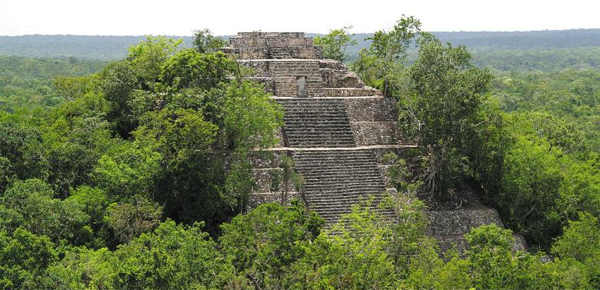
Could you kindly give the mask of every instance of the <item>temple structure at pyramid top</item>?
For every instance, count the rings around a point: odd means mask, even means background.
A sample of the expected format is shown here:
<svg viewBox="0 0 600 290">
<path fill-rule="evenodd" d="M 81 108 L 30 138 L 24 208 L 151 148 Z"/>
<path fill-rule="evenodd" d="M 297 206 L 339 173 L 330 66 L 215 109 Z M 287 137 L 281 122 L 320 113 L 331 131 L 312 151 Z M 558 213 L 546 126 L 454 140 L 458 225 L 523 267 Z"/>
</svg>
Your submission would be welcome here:
<svg viewBox="0 0 600 290">
<path fill-rule="evenodd" d="M 380 91 L 368 87 L 353 73 L 343 64 L 334 60 L 323 59 L 322 47 L 313 45 L 313 39 L 299 32 L 244 32 L 230 38 L 228 47 L 222 49 L 228 54 L 233 56 L 243 65 L 253 68 L 255 73 L 251 78 L 264 83 L 267 90 L 279 97 L 352 97 L 381 95 Z"/>
<path fill-rule="evenodd" d="M 323 59 L 322 47 L 317 46 L 313 46 L 313 39 L 307 37 L 301 32 L 243 32 L 230 38 L 229 47 L 225 49 L 228 53 L 233 54 L 239 59 Z"/>
</svg>

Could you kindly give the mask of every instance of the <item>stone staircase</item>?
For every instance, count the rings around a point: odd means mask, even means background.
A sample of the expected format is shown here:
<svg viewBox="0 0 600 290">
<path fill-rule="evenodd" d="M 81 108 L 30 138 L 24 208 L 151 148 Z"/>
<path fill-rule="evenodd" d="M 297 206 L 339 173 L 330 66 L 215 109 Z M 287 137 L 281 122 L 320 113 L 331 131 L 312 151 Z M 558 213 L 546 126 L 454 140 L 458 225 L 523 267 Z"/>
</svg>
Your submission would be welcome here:
<svg viewBox="0 0 600 290">
<path fill-rule="evenodd" d="M 312 98 L 277 98 L 278 103 L 282 105 L 285 110 L 283 132 L 286 145 L 292 148 L 303 148 L 304 150 L 294 150 L 290 153 L 295 163 L 295 170 L 303 176 L 305 183 L 302 192 L 302 196 L 308 207 L 314 210 L 331 225 L 339 219 L 341 215 L 350 213 L 353 205 L 358 203 L 363 199 L 374 197 L 373 206 L 377 205 L 382 198 L 385 188 L 384 181 L 375 158 L 370 150 L 363 150 L 356 148 L 344 101 L 340 99 Z M 385 215 L 393 215 L 391 211 Z M 314 150 L 305 150 L 312 147 Z"/>
<path fill-rule="evenodd" d="M 374 199 L 373 207 L 381 201 L 385 188 L 383 179 L 374 157 L 370 151 L 353 149 L 354 150 L 331 150 L 297 151 L 292 153 L 296 170 L 304 177 L 305 183 L 303 190 L 303 197 L 309 208 L 314 210 L 330 224 L 338 220 L 342 214 L 350 213 L 352 205 L 359 203 L 363 199 L 368 199 L 371 195 Z M 394 215 L 392 211 L 383 213 L 388 216 Z"/>
<path fill-rule="evenodd" d="M 297 148 L 328 147 L 355 147 L 354 138 L 343 101 L 338 99 L 319 99 L 313 98 L 309 99 L 295 98 L 278 99 L 278 103 L 282 105 L 285 111 L 283 133 L 286 146 Z"/>
</svg>

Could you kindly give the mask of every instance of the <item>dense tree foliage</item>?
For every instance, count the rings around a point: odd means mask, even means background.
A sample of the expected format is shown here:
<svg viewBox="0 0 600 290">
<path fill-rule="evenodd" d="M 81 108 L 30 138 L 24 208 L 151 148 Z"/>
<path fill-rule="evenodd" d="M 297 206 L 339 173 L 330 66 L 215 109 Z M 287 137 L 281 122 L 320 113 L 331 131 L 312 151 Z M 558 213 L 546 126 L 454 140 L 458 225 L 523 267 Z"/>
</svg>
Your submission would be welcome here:
<svg viewBox="0 0 600 290">
<path fill-rule="evenodd" d="M 512 253 L 511 246 L 513 242 L 511 232 L 492 225 L 475 229 L 466 236 L 471 247 L 464 257 L 449 253 L 445 260 L 437 254 L 435 244 L 423 231 L 426 225 L 419 201 L 395 203 L 402 212 L 402 223 L 395 223 L 383 218 L 368 205 L 369 201 L 357 206 L 334 227 L 335 234 L 324 228 L 322 219 L 299 204 L 286 207 L 275 204 L 264 204 L 249 213 L 235 217 L 232 222 L 223 224 L 223 233 L 217 241 L 201 230 L 202 224 L 184 226 L 169 220 L 163 222 L 153 231 L 139 236 L 113 250 L 77 248 L 68 251 L 59 259 L 50 241 L 21 229 L 16 230 L 10 237 L 0 231 L 1 258 L 0 273 L 4 273 L 2 283 L 5 288 L 40 289 L 265 289 L 470 289 L 494 289 L 508 287 L 512 289 L 594 289 L 598 273 L 592 264 L 584 264 L 586 259 L 594 258 L 598 250 L 592 245 L 582 244 L 581 248 L 562 248 L 561 239 L 554 251 L 561 257 L 543 264 L 539 256 L 523 252 Z M 584 235 L 587 240 L 598 234 L 597 221 L 584 218 L 570 226 L 564 241 Z M 22 260 L 11 258 L 16 254 L 23 258 L 31 254 L 33 259 Z"/>
<path fill-rule="evenodd" d="M 50 111 L 20 109 L 12 105 L 0 113 L 0 191 L 0 229 L 10 235 L 19 228 L 43 237 L 61 247 L 82 246 L 97 248 L 107 246 L 112 249 L 156 228 L 166 217 L 189 224 L 205 220 L 205 228 L 216 234 L 220 223 L 246 208 L 246 200 L 255 183 L 247 156 L 249 151 L 266 148 L 278 141 L 275 133 L 282 120 L 281 110 L 269 97 L 260 85 L 242 80 L 234 62 L 220 52 L 199 52 L 194 49 L 179 49 L 180 41 L 160 37 L 150 38 L 129 50 L 128 58 L 109 63 L 99 74 L 56 78 L 53 94 L 64 96 L 60 104 Z M 79 62 L 72 62 L 71 67 L 78 70 Z M 30 107 L 48 104 L 21 104 Z M 40 78 L 49 78 L 50 74 L 43 73 Z"/>
</svg>

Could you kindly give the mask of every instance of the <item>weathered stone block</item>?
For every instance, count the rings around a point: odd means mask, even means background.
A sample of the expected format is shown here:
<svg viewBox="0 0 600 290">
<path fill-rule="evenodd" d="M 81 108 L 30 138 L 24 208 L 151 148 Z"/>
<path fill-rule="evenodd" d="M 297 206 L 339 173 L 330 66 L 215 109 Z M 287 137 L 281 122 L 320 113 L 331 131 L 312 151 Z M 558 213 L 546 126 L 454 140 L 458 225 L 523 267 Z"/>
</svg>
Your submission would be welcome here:
<svg viewBox="0 0 600 290">
<path fill-rule="evenodd" d="M 397 121 L 398 115 L 396 101 L 391 98 L 349 98 L 344 101 L 348 112 L 348 117 L 351 122 L 372 121 Z"/>
<path fill-rule="evenodd" d="M 229 43 L 229 47 L 223 49 L 224 52 L 234 56 L 238 59 L 322 59 L 322 48 L 317 46 L 312 46 L 313 42 L 312 38 L 305 37 L 303 33 L 283 33 L 261 32 L 244 32 L 230 38 Z"/>
<path fill-rule="evenodd" d="M 483 225 L 492 224 L 503 226 L 502 222 L 496 210 L 487 208 L 487 209 L 468 210 L 428 211 L 427 213 L 430 223 L 429 234 L 433 236 L 444 236 L 463 235 L 472 229 Z"/>
<path fill-rule="evenodd" d="M 362 122 L 351 122 L 351 126 L 355 142 L 357 146 L 386 145 L 395 145 L 400 143 L 399 133 L 396 122 L 381 121 L 377 122 L 369 121 L 364 121 Z"/>
</svg>

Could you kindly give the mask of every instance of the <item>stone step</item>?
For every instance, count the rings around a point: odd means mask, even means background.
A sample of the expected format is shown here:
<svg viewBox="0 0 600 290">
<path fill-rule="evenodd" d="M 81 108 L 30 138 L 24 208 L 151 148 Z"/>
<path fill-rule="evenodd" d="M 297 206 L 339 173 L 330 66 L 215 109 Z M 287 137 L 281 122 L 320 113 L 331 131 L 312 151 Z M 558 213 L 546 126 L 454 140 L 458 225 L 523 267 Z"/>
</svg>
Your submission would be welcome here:
<svg viewBox="0 0 600 290">
<path fill-rule="evenodd" d="M 295 154 L 298 159 L 309 161 L 314 160 L 329 160 L 336 161 L 340 158 L 343 158 L 358 161 L 373 161 L 373 156 L 370 154 L 365 154 L 361 152 L 364 150 L 338 150 L 339 154 L 334 155 L 332 154 L 320 154 L 320 151 L 314 151 L 314 154 L 308 155 L 301 155 Z"/>
<path fill-rule="evenodd" d="M 362 150 L 364 149 L 350 150 L 343 150 L 327 149 L 322 150 L 306 151 L 295 151 L 291 154 L 297 158 L 306 159 L 326 157 L 332 158 L 336 158 L 338 157 L 346 159 L 355 156 L 372 156 L 370 149 Z"/>
<path fill-rule="evenodd" d="M 315 210 L 319 215 L 327 220 L 332 219 L 336 220 L 340 218 L 342 215 L 346 214 L 350 214 L 353 210 L 349 207 L 343 210 L 327 210 L 317 209 Z M 395 214 L 393 210 L 381 210 L 375 207 L 372 207 L 371 210 L 380 214 L 385 215 L 383 216 L 395 217 Z"/>
<path fill-rule="evenodd" d="M 346 106 L 344 102 L 340 100 L 332 100 L 329 102 L 326 100 L 320 99 L 315 102 L 313 98 L 310 102 L 305 103 L 283 102 L 279 102 L 285 107 L 286 111 L 293 112 L 309 112 L 315 110 L 324 111 L 337 112 L 340 110 L 345 110 Z"/>
<path fill-rule="evenodd" d="M 304 178 L 307 184 L 304 188 L 308 190 L 309 189 L 326 185 L 335 185 L 337 184 L 336 188 L 349 188 L 358 189 L 371 188 L 377 185 L 377 188 L 380 188 L 379 184 L 380 180 L 374 178 L 357 180 L 350 178 L 351 179 L 339 180 L 343 183 L 336 182 L 340 179 L 324 179 L 318 180 L 312 179 L 308 179 Z"/>
<path fill-rule="evenodd" d="M 321 211 L 323 212 L 316 211 L 320 216 L 326 220 L 328 226 L 329 225 L 330 226 L 337 222 L 341 219 L 342 215 L 349 214 L 351 213 L 351 209 L 347 211 L 335 212 Z M 384 218 L 395 219 L 395 215 L 393 211 L 390 212 L 386 211 L 381 211 L 383 212 L 379 212 Z"/>
<path fill-rule="evenodd" d="M 300 158 L 306 159 L 310 159 L 327 158 L 337 160 L 338 157 L 345 158 L 368 158 L 375 157 L 374 154 L 371 154 L 371 148 L 365 149 L 360 148 L 356 148 L 351 150 L 344 150 L 328 149 L 318 150 L 304 151 L 300 150 L 292 152 L 292 155 L 296 155 Z M 314 154 L 308 155 L 297 155 L 305 153 L 306 152 L 310 152 Z M 322 154 L 322 152 L 330 152 L 327 154 Z M 332 154 L 336 152 L 338 154 Z M 388 148 L 387 146 L 384 148 Z"/>
<path fill-rule="evenodd" d="M 288 121 L 294 120 L 300 118 L 317 118 L 323 120 L 327 118 L 340 119 L 347 119 L 347 115 L 341 109 L 335 112 L 326 111 L 324 112 L 315 110 L 311 111 L 303 112 L 285 112 L 284 119 Z"/>
<path fill-rule="evenodd" d="M 331 215 L 329 216 L 345 214 L 353 212 L 351 207 L 331 207 L 326 209 L 320 208 L 311 208 L 321 215 Z M 371 209 L 377 212 L 382 213 L 392 213 L 393 215 L 393 210 L 389 209 L 380 209 L 375 206 L 372 206 Z M 309 207 L 311 207 L 310 204 Z"/>
<path fill-rule="evenodd" d="M 288 141 L 287 144 L 291 147 L 315 148 L 328 148 L 326 147 L 332 148 L 336 148 L 336 147 L 340 148 L 344 147 L 345 148 L 350 148 L 355 147 L 354 143 L 320 143 L 316 144 L 312 143 L 306 143 L 294 142 Z"/>
<path fill-rule="evenodd" d="M 335 199 L 320 199 L 316 198 L 312 199 L 307 198 L 307 203 L 313 208 L 338 208 L 335 206 L 344 205 L 344 206 L 348 205 L 352 206 L 353 205 L 360 202 L 364 198 L 369 197 L 365 195 L 360 196 L 356 195 L 352 197 L 342 197 Z M 377 203 L 380 199 L 374 201 Z"/>
<path fill-rule="evenodd" d="M 309 189 L 304 188 L 305 197 L 308 199 L 315 198 L 326 199 L 330 199 L 338 197 L 351 196 L 365 196 L 372 195 L 377 196 L 381 195 L 386 190 L 381 188 L 371 189 L 360 189 L 338 188 L 323 189 L 307 188 Z"/>
<path fill-rule="evenodd" d="M 306 178 L 302 175 L 306 183 L 304 188 L 309 189 L 320 186 L 324 186 L 325 185 L 329 186 L 333 186 L 337 188 L 355 188 L 357 189 L 372 188 L 377 185 L 378 190 L 382 184 L 379 184 L 381 177 L 377 178 L 362 178 L 358 180 L 355 178 L 345 176 L 341 176 L 338 178 L 318 179 L 310 178 Z"/>
<path fill-rule="evenodd" d="M 290 128 L 284 127 L 283 132 L 298 137 L 304 137 L 308 138 L 313 137 L 313 138 L 320 135 L 335 136 L 346 139 L 354 139 L 352 135 L 348 134 L 348 132 L 342 132 L 333 130 L 329 128 Z M 334 138 L 330 138 L 329 141 L 339 141 Z"/>
<path fill-rule="evenodd" d="M 325 105 L 303 106 L 299 106 L 292 108 L 289 107 L 289 105 L 284 106 L 286 111 L 290 114 L 303 114 L 318 113 L 337 114 L 345 112 L 345 106 L 341 105 L 340 106 L 334 105 Z"/>
<path fill-rule="evenodd" d="M 324 115 L 320 114 L 316 114 L 313 116 L 309 116 L 305 115 L 299 116 L 291 116 L 284 119 L 284 125 L 290 126 L 293 125 L 304 125 L 317 124 L 340 125 L 345 124 L 351 126 L 346 116 L 329 115 L 329 116 Z"/>
<path fill-rule="evenodd" d="M 317 131 L 304 133 L 300 134 L 301 133 L 290 132 L 284 131 L 284 133 L 288 138 L 288 140 L 292 140 L 296 142 L 310 143 L 318 141 L 326 143 L 352 142 L 354 140 L 351 136 L 347 136 L 336 134 L 325 134 L 329 132 L 321 132 Z M 321 140 L 326 136 L 337 136 L 340 138 Z"/>
<path fill-rule="evenodd" d="M 317 171 L 306 172 L 308 170 L 298 167 L 295 169 L 299 172 L 305 172 L 302 176 L 303 176 L 305 180 L 316 181 L 339 180 L 344 178 L 349 179 L 360 178 L 361 181 L 372 180 L 377 180 L 383 177 L 379 172 L 374 171 L 370 168 L 333 168 L 322 166 L 323 168 Z M 330 170 L 337 171 L 337 172 L 328 173 Z M 314 165 L 316 166 L 320 166 L 322 165 Z"/>
<path fill-rule="evenodd" d="M 351 197 L 351 196 L 367 198 L 371 196 L 379 196 L 383 194 L 378 191 L 346 191 L 348 192 L 340 191 L 331 191 L 329 192 L 305 192 L 304 195 L 306 201 L 311 202 L 320 202 L 337 201 L 338 199 L 342 201 L 348 201 L 353 200 L 357 201 L 361 199 Z"/>
<path fill-rule="evenodd" d="M 290 104 L 285 104 L 283 107 L 288 114 L 307 114 L 314 113 L 335 114 L 342 113 L 346 111 L 346 107 L 342 104 L 338 105 L 336 104 L 323 104 L 307 105 L 303 105 L 299 104 L 294 107 Z"/>
<path fill-rule="evenodd" d="M 305 190 L 304 193 L 306 199 L 335 199 L 336 197 L 353 196 L 367 196 L 372 195 L 377 196 L 381 195 L 386 190 L 380 190 L 383 188 L 371 189 L 373 190 L 361 189 L 349 189 L 331 188 L 333 189 L 328 189 L 314 190 L 316 189 Z"/>
<path fill-rule="evenodd" d="M 372 195 L 376 200 L 380 200 L 385 189 L 383 178 L 372 153 L 366 150 L 358 152 L 330 151 L 315 151 L 293 152 L 292 156 L 295 161 L 295 170 L 304 177 L 305 183 L 303 194 L 309 207 L 314 209 L 329 221 L 336 219 L 343 213 L 351 213 L 351 207 L 362 199 Z M 327 147 L 333 144 L 343 144 L 350 147 L 354 146 L 354 138 L 346 111 L 345 101 L 341 99 L 277 99 L 277 102 L 283 106 L 285 111 L 283 132 L 288 145 L 298 144 L 304 147 Z"/>
<path fill-rule="evenodd" d="M 310 130 L 310 129 L 302 131 L 284 129 L 283 132 L 284 134 L 291 135 L 292 138 L 305 138 L 309 141 L 316 138 L 321 138 L 325 136 L 336 136 L 336 138 L 331 138 L 321 141 L 336 142 L 346 140 L 354 140 L 353 136 L 346 133 L 342 133 L 328 130 Z M 338 137 L 342 140 L 337 140 Z"/>
<path fill-rule="evenodd" d="M 319 186 L 326 185 L 336 185 L 336 187 L 353 188 L 367 188 L 372 187 L 376 185 L 380 185 L 380 182 L 383 176 L 372 175 L 368 177 L 363 177 L 359 174 L 355 175 L 341 175 L 333 176 L 326 178 L 322 178 L 307 176 L 300 172 L 306 183 L 305 189 L 312 188 L 313 185 Z M 378 189 L 380 186 L 377 186 Z"/>
<path fill-rule="evenodd" d="M 278 102 L 285 104 L 301 104 L 305 105 L 324 104 L 344 104 L 343 100 L 337 99 L 319 98 L 321 99 L 299 98 L 278 98 L 277 101 Z"/>
<path fill-rule="evenodd" d="M 367 162 L 358 160 L 351 163 L 349 162 L 345 164 L 334 163 L 326 161 L 319 162 L 315 160 L 308 162 L 297 167 L 304 169 L 304 168 L 308 169 L 317 166 L 322 166 L 318 169 L 315 169 L 314 173 L 321 172 L 326 172 L 332 169 L 338 169 L 344 171 L 359 170 L 363 169 L 371 170 L 375 168 L 376 164 L 372 164 L 371 162 Z"/>
<path fill-rule="evenodd" d="M 321 133 L 317 131 L 312 132 L 307 132 L 300 134 L 301 133 L 290 132 L 284 131 L 284 134 L 288 137 L 288 141 L 291 141 L 305 143 L 314 143 L 318 142 L 329 143 L 339 143 L 352 142 L 354 140 L 351 136 L 347 136 L 339 134 L 325 134 L 326 132 Z M 333 135 L 339 137 L 335 139 L 328 139 L 325 137 Z"/>
<path fill-rule="evenodd" d="M 338 138 L 341 140 L 322 140 L 318 138 L 305 139 L 301 138 L 291 137 L 287 139 L 287 143 L 291 145 L 289 146 L 296 147 L 301 147 L 299 146 L 292 146 L 295 144 L 312 145 L 309 147 L 319 147 L 319 145 L 332 144 L 343 144 L 348 146 L 342 146 L 344 147 L 355 147 L 354 144 L 353 139 L 347 138 L 341 139 L 343 138 Z M 334 146 L 329 146 L 332 147 L 336 147 Z M 327 146 L 322 146 L 325 147 Z"/>
<path fill-rule="evenodd" d="M 335 129 L 327 128 L 297 128 L 299 127 L 294 128 L 290 128 L 284 127 L 283 132 L 299 137 L 314 137 L 320 135 L 325 135 L 332 136 L 330 135 L 338 136 L 341 138 L 349 139 L 353 139 L 353 136 L 348 134 L 345 132 L 336 131 Z M 330 141 L 338 141 L 331 137 Z"/>
<path fill-rule="evenodd" d="M 316 164 L 315 162 L 314 166 L 321 166 L 321 169 L 313 171 L 307 172 L 302 175 L 307 179 L 331 179 L 346 176 L 353 178 L 358 177 L 365 177 L 363 179 L 370 179 L 374 178 L 378 179 L 382 176 L 380 172 L 368 167 L 331 167 L 324 164 Z M 295 169 L 302 171 L 306 171 L 308 167 L 298 167 Z M 328 172 L 333 170 L 338 172 Z"/>
<path fill-rule="evenodd" d="M 313 165 L 328 165 L 328 164 L 332 167 L 336 167 L 345 168 L 353 166 L 356 167 L 365 167 L 372 166 L 369 168 L 373 168 L 376 164 L 374 159 L 367 157 L 341 156 L 334 158 L 324 156 L 321 158 L 315 157 L 297 158 L 294 159 L 297 160 L 305 165 L 309 167 Z M 348 165 L 344 167 L 344 164 L 339 164 L 340 159 L 346 161 Z"/>
<path fill-rule="evenodd" d="M 288 133 L 292 133 L 298 136 L 302 136 L 306 134 L 334 134 L 343 137 L 353 138 L 351 127 L 347 126 L 334 125 L 324 124 L 316 124 L 287 124 L 283 127 L 283 131 Z M 331 140 L 336 141 L 332 137 Z"/>
<path fill-rule="evenodd" d="M 298 118 L 293 121 L 284 120 L 284 128 L 292 129 L 298 127 L 303 127 L 301 128 L 309 127 L 313 127 L 322 128 L 326 127 L 337 128 L 351 128 L 351 127 L 347 119 L 342 120 L 322 119 L 300 119 Z"/>
<path fill-rule="evenodd" d="M 374 162 L 365 160 L 356 160 L 346 159 L 339 157 L 346 162 L 345 164 L 335 163 L 331 160 L 311 160 L 307 161 L 299 160 L 299 162 L 305 163 L 297 167 L 300 168 L 310 168 L 314 166 L 323 166 L 314 172 L 322 171 L 330 169 L 338 169 L 342 170 L 347 169 L 375 169 L 377 165 Z"/>
</svg>

